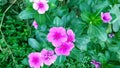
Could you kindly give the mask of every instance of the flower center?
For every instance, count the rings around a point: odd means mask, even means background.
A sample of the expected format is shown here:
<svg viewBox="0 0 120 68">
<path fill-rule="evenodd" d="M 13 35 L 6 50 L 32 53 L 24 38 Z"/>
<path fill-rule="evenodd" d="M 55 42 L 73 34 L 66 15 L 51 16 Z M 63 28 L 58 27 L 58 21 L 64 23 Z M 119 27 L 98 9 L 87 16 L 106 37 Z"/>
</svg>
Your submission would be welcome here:
<svg viewBox="0 0 120 68">
<path fill-rule="evenodd" d="M 61 34 L 56 32 L 54 35 L 54 39 L 58 40 L 61 36 Z"/>
<path fill-rule="evenodd" d="M 39 58 L 37 57 L 33 57 L 32 63 L 33 62 L 35 64 L 37 64 L 39 62 Z"/>
<path fill-rule="evenodd" d="M 102 18 L 105 20 L 109 20 L 109 18 L 105 16 Z"/>
<path fill-rule="evenodd" d="M 62 46 L 61 44 L 61 49 L 64 53 L 67 49 L 68 50 L 67 44 L 63 44 Z"/>
<path fill-rule="evenodd" d="M 45 60 L 50 60 L 52 56 L 53 55 L 49 52 L 47 52 L 45 56 L 44 54 Z"/>
<path fill-rule="evenodd" d="M 40 2 L 41 3 L 38 3 L 39 8 L 43 8 L 44 6 L 44 4 Z"/>
</svg>

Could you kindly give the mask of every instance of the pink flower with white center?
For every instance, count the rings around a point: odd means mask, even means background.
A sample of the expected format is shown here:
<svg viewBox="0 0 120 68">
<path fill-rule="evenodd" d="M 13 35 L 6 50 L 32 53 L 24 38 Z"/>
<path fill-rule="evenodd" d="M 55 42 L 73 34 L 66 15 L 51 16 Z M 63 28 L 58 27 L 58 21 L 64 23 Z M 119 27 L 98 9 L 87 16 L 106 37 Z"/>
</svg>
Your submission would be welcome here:
<svg viewBox="0 0 120 68">
<path fill-rule="evenodd" d="M 39 28 L 38 27 L 38 23 L 35 21 L 34 20 L 32 25 L 34 26 L 35 29 Z"/>
<path fill-rule="evenodd" d="M 43 66 L 43 61 L 41 57 L 41 54 L 37 52 L 32 52 L 34 53 L 31 53 L 28 55 L 29 61 L 28 60 L 30 67 L 35 68 L 40 68 L 40 66 Z"/>
<path fill-rule="evenodd" d="M 68 37 L 67 42 L 75 42 L 75 36 L 74 32 L 70 29 L 66 31 L 68 32 L 67 33 Z"/>
<path fill-rule="evenodd" d="M 112 19 L 112 18 L 109 12 L 103 13 L 102 11 L 101 14 L 101 18 L 103 21 L 103 22 L 107 23 L 111 21 Z"/>
<path fill-rule="evenodd" d="M 36 11 L 37 9 L 39 14 L 43 14 L 48 10 L 49 6 L 47 3 L 49 1 L 43 0 L 34 0 L 33 7 Z"/>
<path fill-rule="evenodd" d="M 53 63 L 54 63 L 57 58 L 57 57 L 58 56 L 54 55 L 54 51 L 51 50 L 51 51 L 44 49 L 41 51 L 41 53 L 43 61 L 43 63 L 49 66 Z"/>
<path fill-rule="evenodd" d="M 50 29 L 48 35 L 47 36 L 47 40 L 50 42 L 52 42 L 53 46 L 58 47 L 62 44 L 62 43 L 67 41 L 67 35 L 66 30 L 62 27 L 54 27 Z"/>
<path fill-rule="evenodd" d="M 68 56 L 69 55 L 71 50 L 74 48 L 74 44 L 71 42 L 65 42 L 63 43 L 62 43 L 60 47 L 55 48 L 55 53 L 58 55 L 63 55 Z"/>
</svg>

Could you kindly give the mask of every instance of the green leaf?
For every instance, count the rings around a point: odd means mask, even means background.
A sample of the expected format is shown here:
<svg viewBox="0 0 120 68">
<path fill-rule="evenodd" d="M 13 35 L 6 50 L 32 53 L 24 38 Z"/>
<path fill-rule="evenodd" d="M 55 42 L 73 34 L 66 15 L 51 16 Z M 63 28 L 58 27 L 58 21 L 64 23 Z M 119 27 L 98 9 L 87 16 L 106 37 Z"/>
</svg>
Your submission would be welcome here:
<svg viewBox="0 0 120 68">
<path fill-rule="evenodd" d="M 69 0 L 68 3 L 68 7 L 70 7 L 70 8 L 76 5 L 79 5 L 81 0 Z"/>
<path fill-rule="evenodd" d="M 8 1 L 6 0 L 0 0 L 0 7 L 2 4 L 2 6 L 6 4 Z"/>
<path fill-rule="evenodd" d="M 107 39 L 107 34 L 105 30 L 102 26 L 97 26 L 90 24 L 88 29 L 87 34 L 92 38 L 96 37 L 97 38 L 102 41 L 106 41 Z"/>
<path fill-rule="evenodd" d="M 98 56 L 99 56 L 99 60 L 102 64 L 106 64 L 107 63 L 107 59 L 103 53 L 99 53 Z"/>
<path fill-rule="evenodd" d="M 28 63 L 28 59 L 26 58 L 25 58 L 20 62 L 25 65 L 30 65 Z"/>
<path fill-rule="evenodd" d="M 25 19 L 30 19 L 34 17 L 35 11 L 32 9 L 28 8 L 24 10 L 18 15 L 20 17 L 18 18 Z"/>
<path fill-rule="evenodd" d="M 110 14 L 111 13 L 116 15 L 116 18 L 112 21 L 113 27 L 113 31 L 117 32 L 120 28 L 120 11 L 119 7 L 120 9 L 120 4 L 118 4 L 114 5 L 114 7 L 110 10 Z"/>
<path fill-rule="evenodd" d="M 30 0 L 24 0 L 25 4 L 28 6 L 32 6 L 32 2 L 31 4 Z"/>
<path fill-rule="evenodd" d="M 50 0 L 48 1 L 55 4 L 57 0 Z"/>
<path fill-rule="evenodd" d="M 84 56 L 81 52 L 81 51 L 76 48 L 75 48 L 71 51 L 70 56 L 71 58 L 75 59 L 80 62 L 82 61 Z"/>
<path fill-rule="evenodd" d="M 59 17 L 55 17 L 53 22 L 54 26 L 63 26 L 64 24 L 64 23 Z"/>
<path fill-rule="evenodd" d="M 90 42 L 90 38 L 88 36 L 84 35 L 76 39 L 76 46 L 81 50 L 83 50 L 81 51 L 87 50 L 87 44 Z"/>
<path fill-rule="evenodd" d="M 42 42 L 48 41 L 46 39 L 46 34 L 37 30 L 36 33 L 36 39 Z"/>
<path fill-rule="evenodd" d="M 85 13 L 85 11 L 81 13 L 81 17 L 83 21 L 88 22 L 90 22 L 90 18 L 91 14 L 90 16 L 91 13 L 87 11 Z"/>
<path fill-rule="evenodd" d="M 106 47 L 105 42 L 102 41 L 98 43 L 101 45 L 102 49 L 104 49 Z"/>
<path fill-rule="evenodd" d="M 108 1 L 104 1 L 98 0 L 97 4 L 94 5 L 93 10 L 94 12 L 99 10 L 102 9 L 103 9 L 109 6 L 109 2 Z"/>
<path fill-rule="evenodd" d="M 57 7 L 55 3 L 49 2 L 49 6 L 50 6 L 49 10 L 52 9 L 56 8 Z"/>
<path fill-rule="evenodd" d="M 57 57 L 57 59 L 54 64 L 59 66 L 63 65 L 64 61 L 65 63 L 66 57 L 66 56 L 61 55 Z"/>
<path fill-rule="evenodd" d="M 42 24 L 46 24 L 47 22 L 46 23 L 47 19 L 45 14 L 40 14 L 36 13 L 34 16 L 34 17 L 37 22 L 37 23 L 41 25 Z"/>
<path fill-rule="evenodd" d="M 81 2 L 83 3 L 79 4 L 79 8 L 81 12 L 88 12 L 89 11 L 90 13 L 91 9 L 90 5 L 89 5 L 85 2 Z"/>
<path fill-rule="evenodd" d="M 68 9 L 67 6 L 61 6 L 63 7 L 58 7 L 55 12 L 57 16 L 62 16 L 68 13 Z"/>
<path fill-rule="evenodd" d="M 71 22 L 70 28 L 73 30 L 76 36 L 76 38 L 81 36 L 81 35 L 84 31 L 86 27 L 86 24 L 81 22 L 79 19 L 73 19 Z M 79 29 L 81 30 L 78 30 Z"/>
<path fill-rule="evenodd" d="M 38 41 L 32 38 L 30 38 L 28 39 L 28 43 L 33 49 L 37 50 L 41 50 L 42 49 L 42 45 L 40 45 Z"/>
</svg>

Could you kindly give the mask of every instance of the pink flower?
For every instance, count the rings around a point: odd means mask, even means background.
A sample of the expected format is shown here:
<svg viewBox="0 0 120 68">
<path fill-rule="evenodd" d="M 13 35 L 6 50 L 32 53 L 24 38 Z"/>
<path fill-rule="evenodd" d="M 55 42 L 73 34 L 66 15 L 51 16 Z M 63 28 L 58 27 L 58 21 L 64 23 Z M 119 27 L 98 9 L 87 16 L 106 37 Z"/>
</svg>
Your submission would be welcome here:
<svg viewBox="0 0 120 68">
<path fill-rule="evenodd" d="M 62 43 L 60 47 L 55 48 L 55 51 L 57 55 L 64 55 L 68 56 L 69 55 L 71 50 L 74 48 L 74 44 L 71 42 L 65 42 L 63 43 Z"/>
<path fill-rule="evenodd" d="M 32 52 L 34 53 L 31 53 L 28 55 L 29 61 L 28 60 L 30 67 L 36 68 L 40 68 L 40 66 L 43 66 L 43 60 L 41 58 L 41 54 L 37 52 Z"/>
<path fill-rule="evenodd" d="M 112 18 L 109 12 L 103 13 L 102 11 L 101 14 L 101 18 L 103 21 L 103 22 L 107 23 L 111 21 L 112 19 Z"/>
<path fill-rule="evenodd" d="M 32 25 L 33 25 L 36 30 L 38 27 L 38 25 L 36 21 L 34 21 Z"/>
<path fill-rule="evenodd" d="M 49 6 L 47 3 L 49 1 L 43 0 L 34 0 L 33 7 L 36 11 L 37 9 L 39 14 L 43 14 L 48 10 Z"/>
<path fill-rule="evenodd" d="M 66 30 L 62 27 L 54 27 L 50 29 L 48 34 L 47 37 L 48 41 L 51 42 L 52 42 L 53 46 L 57 47 L 61 45 L 62 43 L 67 41 L 67 37 Z"/>
<path fill-rule="evenodd" d="M 108 38 L 112 38 L 116 35 L 113 33 L 110 33 L 108 36 L 110 37 Z"/>
<path fill-rule="evenodd" d="M 67 42 L 75 42 L 75 35 L 71 29 L 67 30 L 67 33 L 68 37 Z"/>
<path fill-rule="evenodd" d="M 95 68 L 100 68 L 101 67 L 101 63 L 96 61 L 97 60 L 93 60 L 92 59 L 91 64 L 95 65 Z"/>
<path fill-rule="evenodd" d="M 45 49 L 44 48 L 41 52 L 42 57 L 43 61 L 44 64 L 49 65 L 50 65 L 55 62 L 55 61 L 57 57 L 58 56 L 54 55 L 54 51 L 49 51 Z"/>
</svg>

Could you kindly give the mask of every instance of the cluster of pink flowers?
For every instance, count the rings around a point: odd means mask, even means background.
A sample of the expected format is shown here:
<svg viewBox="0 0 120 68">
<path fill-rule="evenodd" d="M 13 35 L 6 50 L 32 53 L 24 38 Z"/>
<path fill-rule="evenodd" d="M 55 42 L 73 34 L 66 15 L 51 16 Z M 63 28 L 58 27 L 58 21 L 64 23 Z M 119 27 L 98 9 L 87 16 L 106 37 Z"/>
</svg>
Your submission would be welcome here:
<svg viewBox="0 0 120 68">
<path fill-rule="evenodd" d="M 58 55 L 63 55 L 67 56 L 71 53 L 70 52 L 74 47 L 74 43 L 72 42 L 75 42 L 75 35 L 71 29 L 70 29 L 66 31 L 65 28 L 61 27 L 54 27 L 50 29 L 48 34 L 47 37 L 48 41 L 52 43 L 55 48 L 55 53 Z"/>
<path fill-rule="evenodd" d="M 30 0 L 30 2 L 33 2 L 33 8 L 38 11 L 39 14 L 44 14 L 49 8 L 48 1 L 46 0 Z"/>
<path fill-rule="evenodd" d="M 56 55 L 55 55 L 53 50 L 48 50 L 44 49 L 40 52 L 35 52 L 31 53 L 28 55 L 29 61 L 29 63 L 30 67 L 37 68 L 39 68 L 44 65 L 44 64 L 49 66 L 54 63 L 56 59 L 57 59 L 57 55 L 62 55 L 68 56 L 70 53 L 70 52 L 74 47 L 74 43 L 72 42 L 75 42 L 75 35 L 71 29 L 67 30 L 67 31 L 62 27 L 55 27 L 51 28 L 47 36 L 48 41 L 51 42 L 52 42 L 53 46 L 57 47 L 55 49 L 55 53 L 58 54 Z M 33 25 L 36 29 L 38 27 L 38 23 L 37 25 L 35 21 L 34 20 Z"/>
<path fill-rule="evenodd" d="M 57 57 L 54 53 L 54 51 L 50 50 L 43 49 L 41 52 L 35 52 L 31 53 L 28 55 L 29 61 L 28 60 L 30 67 L 35 68 L 39 68 L 45 64 L 49 66 L 53 63 L 54 63 L 57 58 Z"/>
</svg>

